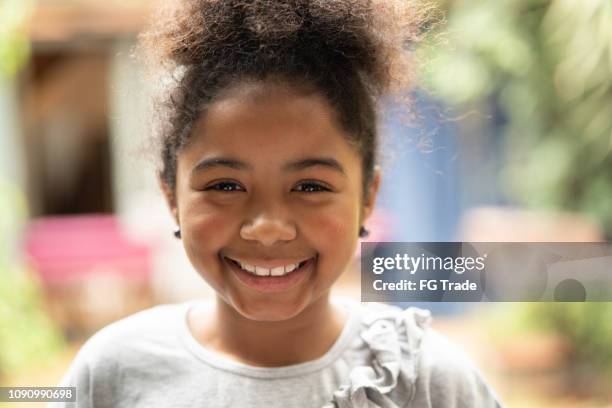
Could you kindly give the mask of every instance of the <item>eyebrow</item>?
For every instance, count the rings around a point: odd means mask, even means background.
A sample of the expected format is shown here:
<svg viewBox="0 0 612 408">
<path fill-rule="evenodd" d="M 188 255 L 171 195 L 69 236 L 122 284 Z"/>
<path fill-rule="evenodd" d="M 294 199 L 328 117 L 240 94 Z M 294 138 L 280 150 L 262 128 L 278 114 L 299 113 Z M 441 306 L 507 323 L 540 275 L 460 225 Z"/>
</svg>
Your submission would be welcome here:
<svg viewBox="0 0 612 408">
<path fill-rule="evenodd" d="M 283 170 L 293 171 L 297 171 L 309 168 L 311 167 L 322 166 L 326 167 L 341 173 L 341 174 L 346 175 L 346 173 L 342 165 L 336 160 L 332 158 L 307 158 L 296 162 L 288 163 L 287 165 L 283 166 Z"/>
<path fill-rule="evenodd" d="M 238 160 L 230 158 L 222 157 L 214 157 L 201 160 L 192 170 L 192 174 L 204 171 L 218 167 L 225 167 L 239 170 L 252 169 L 251 165 L 245 162 Z"/>
<path fill-rule="evenodd" d="M 298 171 L 317 166 L 323 166 L 345 175 L 347 175 L 342 165 L 336 160 L 332 158 L 322 157 L 313 157 L 304 159 L 294 162 L 289 163 L 282 167 L 284 171 Z M 218 167 L 225 167 L 240 170 L 252 170 L 253 166 L 246 162 L 231 158 L 225 157 L 214 157 L 201 160 L 192 170 L 192 174 L 204 171 Z"/>
</svg>

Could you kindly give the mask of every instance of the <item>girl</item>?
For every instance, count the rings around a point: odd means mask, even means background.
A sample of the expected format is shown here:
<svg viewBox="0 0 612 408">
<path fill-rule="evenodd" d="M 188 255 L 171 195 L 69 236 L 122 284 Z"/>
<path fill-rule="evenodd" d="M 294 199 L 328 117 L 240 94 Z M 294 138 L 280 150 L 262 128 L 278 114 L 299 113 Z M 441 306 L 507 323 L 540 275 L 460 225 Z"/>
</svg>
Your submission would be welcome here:
<svg viewBox="0 0 612 408">
<path fill-rule="evenodd" d="M 381 176 L 375 164 L 377 137 L 377 102 L 395 86 L 405 86 L 409 57 L 405 41 L 415 39 L 419 12 L 403 3 L 357 0 L 182 0 L 175 9 L 142 36 L 144 48 L 152 52 L 154 63 L 173 72 L 164 82 L 158 128 L 161 156 L 160 183 L 177 226 L 175 236 L 181 239 L 192 266 L 216 292 L 216 303 L 193 302 L 158 306 L 112 324 L 94 335 L 82 348 L 61 384 L 77 386 L 77 407 L 495 407 L 500 405 L 493 391 L 461 353 L 428 328 L 428 312 L 330 298 L 330 288 L 349 264 L 360 236 L 368 235 L 364 225 L 373 208 Z"/>
</svg>

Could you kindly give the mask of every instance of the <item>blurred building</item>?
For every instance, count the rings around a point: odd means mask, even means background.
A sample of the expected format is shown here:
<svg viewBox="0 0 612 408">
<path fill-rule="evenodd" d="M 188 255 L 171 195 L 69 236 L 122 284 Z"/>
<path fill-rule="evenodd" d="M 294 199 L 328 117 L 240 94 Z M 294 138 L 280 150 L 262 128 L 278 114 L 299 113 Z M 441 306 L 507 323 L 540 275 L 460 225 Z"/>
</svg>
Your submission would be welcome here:
<svg viewBox="0 0 612 408">
<path fill-rule="evenodd" d="M 152 2 L 141 1 L 119 2 L 44 0 L 35 4 L 30 23 L 31 54 L 28 64 L 14 80 L 0 82 L 0 130 L 2 134 L 2 173 L 25 192 L 32 221 L 25 230 L 24 245 L 30 264 L 37 272 L 46 289 L 52 314 L 69 330 L 72 323 L 78 330 L 91 331 L 104 324 L 154 303 L 210 295 L 210 290 L 190 268 L 178 244 L 172 236 L 173 225 L 157 186 L 148 138 L 149 88 L 138 63 L 132 55 L 137 35 L 148 19 Z"/>
<path fill-rule="evenodd" d="M 121 208 L 122 193 L 112 180 L 127 176 L 120 167 L 121 159 L 114 154 L 124 141 L 120 134 L 129 124 L 113 120 L 126 105 L 120 106 L 113 89 L 124 89 L 125 85 L 135 88 L 123 75 L 129 65 L 129 53 L 135 34 L 142 26 L 147 13 L 146 2 L 42 1 L 35 8 L 30 26 L 32 51 L 29 65 L 21 74 L 19 81 L 19 105 L 22 116 L 28 199 L 34 216 L 92 213 L 110 213 Z M 138 101 L 131 99 L 131 109 L 122 116 L 135 116 L 132 121 L 141 120 Z M 131 141 L 139 136 L 132 135 Z"/>
</svg>

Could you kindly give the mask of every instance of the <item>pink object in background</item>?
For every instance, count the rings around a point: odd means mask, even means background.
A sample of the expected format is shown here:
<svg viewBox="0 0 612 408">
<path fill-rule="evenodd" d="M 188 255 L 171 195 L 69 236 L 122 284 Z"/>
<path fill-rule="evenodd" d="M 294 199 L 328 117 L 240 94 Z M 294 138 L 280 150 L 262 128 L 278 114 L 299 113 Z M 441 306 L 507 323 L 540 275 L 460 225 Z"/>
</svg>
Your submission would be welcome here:
<svg viewBox="0 0 612 408">
<path fill-rule="evenodd" d="M 97 274 L 110 273 L 127 280 L 147 281 L 151 274 L 150 247 L 130 241 L 123 235 L 118 221 L 114 215 L 78 215 L 35 219 L 28 226 L 25 238 L 25 251 L 44 284 L 49 285 L 61 284 L 85 279 Z"/>
</svg>

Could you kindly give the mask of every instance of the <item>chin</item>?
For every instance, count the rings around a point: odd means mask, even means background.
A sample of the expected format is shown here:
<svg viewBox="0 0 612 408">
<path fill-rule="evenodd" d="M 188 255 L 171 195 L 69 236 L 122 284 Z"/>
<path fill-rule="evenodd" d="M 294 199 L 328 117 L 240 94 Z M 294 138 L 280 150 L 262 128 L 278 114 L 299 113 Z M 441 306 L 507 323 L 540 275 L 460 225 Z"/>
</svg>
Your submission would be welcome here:
<svg viewBox="0 0 612 408">
<path fill-rule="evenodd" d="M 258 301 L 254 299 L 243 299 L 238 302 L 233 302 L 236 311 L 246 318 L 256 321 L 268 321 L 268 322 L 288 320 L 298 315 L 307 307 L 307 303 L 302 299 L 296 299 L 288 301 L 282 301 L 277 298 L 268 298 L 262 301 Z"/>
</svg>

